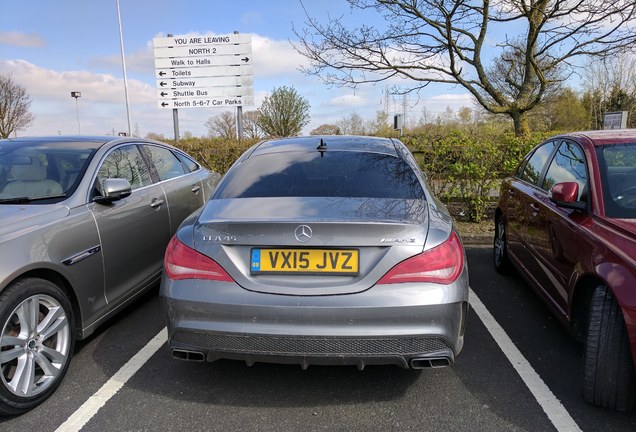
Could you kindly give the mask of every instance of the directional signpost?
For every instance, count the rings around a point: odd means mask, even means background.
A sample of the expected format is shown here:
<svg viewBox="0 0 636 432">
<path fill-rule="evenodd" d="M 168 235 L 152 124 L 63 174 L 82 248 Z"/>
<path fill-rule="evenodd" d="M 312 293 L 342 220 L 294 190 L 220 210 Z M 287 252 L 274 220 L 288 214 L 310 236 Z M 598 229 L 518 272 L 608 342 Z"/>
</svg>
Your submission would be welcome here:
<svg viewBox="0 0 636 432">
<path fill-rule="evenodd" d="M 158 108 L 165 109 L 213 107 L 222 107 L 233 106 L 238 107 L 254 105 L 251 34 L 229 34 L 197 36 L 188 35 L 153 38 L 154 47 L 158 103 Z"/>
</svg>

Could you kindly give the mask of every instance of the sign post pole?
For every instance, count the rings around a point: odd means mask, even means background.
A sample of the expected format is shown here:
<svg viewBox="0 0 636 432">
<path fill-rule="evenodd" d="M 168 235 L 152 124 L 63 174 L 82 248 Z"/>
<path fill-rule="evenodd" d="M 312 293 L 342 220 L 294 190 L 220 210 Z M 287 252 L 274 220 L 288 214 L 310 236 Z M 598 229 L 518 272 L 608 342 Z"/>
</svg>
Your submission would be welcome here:
<svg viewBox="0 0 636 432">
<path fill-rule="evenodd" d="M 175 142 L 178 142 L 179 138 L 179 127 L 178 114 L 178 110 L 177 108 L 173 108 L 173 122 L 174 138 Z M 168 34 L 167 37 L 173 37 L 173 34 Z"/>
<path fill-rule="evenodd" d="M 237 106 L 236 123 L 237 121 L 237 138 L 239 142 L 241 142 L 243 133 L 242 114 L 242 106 Z M 239 34 L 239 31 L 234 31 L 234 34 Z"/>
<path fill-rule="evenodd" d="M 178 109 L 174 107 L 173 111 L 173 115 L 174 135 L 174 139 L 177 143 L 179 140 L 179 126 Z"/>
</svg>

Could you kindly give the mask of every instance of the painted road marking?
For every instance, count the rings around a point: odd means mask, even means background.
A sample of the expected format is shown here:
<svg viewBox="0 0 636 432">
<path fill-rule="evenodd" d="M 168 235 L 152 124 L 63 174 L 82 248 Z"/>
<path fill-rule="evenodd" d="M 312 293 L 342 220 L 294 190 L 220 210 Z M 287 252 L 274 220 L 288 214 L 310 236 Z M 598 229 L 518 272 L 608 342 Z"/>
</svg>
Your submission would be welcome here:
<svg viewBox="0 0 636 432">
<path fill-rule="evenodd" d="M 471 288 L 470 290 L 470 304 L 486 327 L 489 332 L 502 351 L 524 382 L 557 430 L 562 432 L 581 431 L 581 430 L 562 404 L 556 397 L 524 357 L 504 330 L 486 308 Z"/>
<path fill-rule="evenodd" d="M 167 330 L 165 327 L 134 356 L 93 395 L 61 425 L 55 432 L 75 432 L 80 430 L 124 385 L 158 350 L 167 340 Z"/>
</svg>

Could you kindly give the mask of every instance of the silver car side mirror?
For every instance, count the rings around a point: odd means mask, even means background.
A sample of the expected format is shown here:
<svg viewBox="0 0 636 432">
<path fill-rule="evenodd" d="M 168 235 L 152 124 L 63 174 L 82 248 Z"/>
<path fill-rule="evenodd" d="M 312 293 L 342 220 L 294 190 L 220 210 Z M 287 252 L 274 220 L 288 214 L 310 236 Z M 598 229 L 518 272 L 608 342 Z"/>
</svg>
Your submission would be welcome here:
<svg viewBox="0 0 636 432">
<path fill-rule="evenodd" d="M 131 195 L 132 191 L 131 185 L 127 179 L 119 178 L 110 178 L 104 180 L 102 185 L 103 195 L 94 197 L 94 201 L 98 203 L 108 203 L 125 198 Z"/>
</svg>

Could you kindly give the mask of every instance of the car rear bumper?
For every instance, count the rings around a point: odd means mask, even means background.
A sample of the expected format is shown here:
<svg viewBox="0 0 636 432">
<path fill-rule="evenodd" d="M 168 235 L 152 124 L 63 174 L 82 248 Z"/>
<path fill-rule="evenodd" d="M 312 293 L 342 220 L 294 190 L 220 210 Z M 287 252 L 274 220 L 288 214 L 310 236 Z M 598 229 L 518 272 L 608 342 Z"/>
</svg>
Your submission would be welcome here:
<svg viewBox="0 0 636 432">
<path fill-rule="evenodd" d="M 393 364 L 403 367 L 433 367 L 451 364 L 462 348 L 468 305 L 467 275 L 462 275 L 456 284 L 446 286 L 430 284 L 403 284 L 379 285 L 361 293 L 336 296 L 293 296 L 256 293 L 245 290 L 234 284 L 192 280 L 172 281 L 164 277 L 161 289 L 161 298 L 168 324 L 169 344 L 173 357 L 186 360 L 211 361 L 223 358 L 247 361 L 248 365 L 257 362 L 291 363 L 303 365 L 356 365 L 361 368 L 369 364 Z"/>
</svg>

